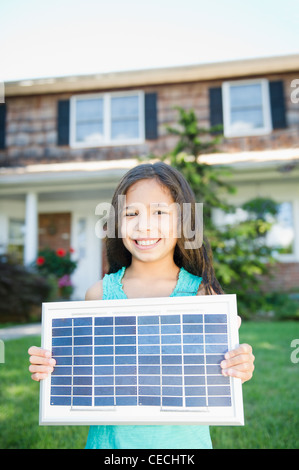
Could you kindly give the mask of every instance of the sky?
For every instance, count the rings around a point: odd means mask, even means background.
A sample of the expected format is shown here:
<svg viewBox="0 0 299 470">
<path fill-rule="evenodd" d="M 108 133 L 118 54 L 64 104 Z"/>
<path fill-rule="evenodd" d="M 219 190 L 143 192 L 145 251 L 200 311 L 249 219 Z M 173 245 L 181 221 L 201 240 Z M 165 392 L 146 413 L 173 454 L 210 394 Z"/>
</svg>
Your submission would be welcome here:
<svg viewBox="0 0 299 470">
<path fill-rule="evenodd" d="M 142 0 L 0 0 L 0 81 L 5 81 L 123 71 L 198 64 L 259 57 L 279 56 L 299 53 L 299 15 L 298 0 L 251 0 L 246 2 L 238 0 L 151 0 L 146 2 Z"/>
</svg>

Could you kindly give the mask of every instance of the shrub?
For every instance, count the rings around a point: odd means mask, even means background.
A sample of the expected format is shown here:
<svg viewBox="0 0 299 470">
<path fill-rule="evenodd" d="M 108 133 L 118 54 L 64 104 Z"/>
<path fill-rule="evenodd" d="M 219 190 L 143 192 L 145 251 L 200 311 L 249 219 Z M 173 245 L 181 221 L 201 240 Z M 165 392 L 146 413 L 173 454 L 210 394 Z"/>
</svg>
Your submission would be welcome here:
<svg viewBox="0 0 299 470">
<path fill-rule="evenodd" d="M 75 271 L 78 263 L 70 258 L 74 250 L 72 248 L 68 251 L 62 249 L 54 250 L 47 248 L 39 251 L 38 256 L 34 265 L 35 269 L 43 276 L 49 279 L 53 289 L 56 283 L 56 292 L 57 296 L 68 299 L 71 295 L 73 291 L 73 287 L 70 275 Z"/>
<path fill-rule="evenodd" d="M 50 286 L 46 279 L 29 269 L 19 264 L 9 255 L 0 255 L 0 295 L 1 299 L 0 308 L 0 322 L 6 322 L 15 321 L 24 322 L 29 321 L 34 310 L 39 316 L 41 312 L 40 308 L 42 302 L 47 300 L 50 292 Z"/>
</svg>

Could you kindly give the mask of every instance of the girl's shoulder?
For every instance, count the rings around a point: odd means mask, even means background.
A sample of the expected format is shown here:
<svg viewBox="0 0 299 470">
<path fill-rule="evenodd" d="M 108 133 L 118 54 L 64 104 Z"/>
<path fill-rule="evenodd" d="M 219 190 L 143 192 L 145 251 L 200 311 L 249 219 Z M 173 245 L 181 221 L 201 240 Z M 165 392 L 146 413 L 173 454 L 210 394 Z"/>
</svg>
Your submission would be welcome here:
<svg viewBox="0 0 299 470">
<path fill-rule="evenodd" d="M 103 296 L 103 280 L 99 280 L 87 290 L 85 296 L 85 300 L 101 300 Z"/>
</svg>

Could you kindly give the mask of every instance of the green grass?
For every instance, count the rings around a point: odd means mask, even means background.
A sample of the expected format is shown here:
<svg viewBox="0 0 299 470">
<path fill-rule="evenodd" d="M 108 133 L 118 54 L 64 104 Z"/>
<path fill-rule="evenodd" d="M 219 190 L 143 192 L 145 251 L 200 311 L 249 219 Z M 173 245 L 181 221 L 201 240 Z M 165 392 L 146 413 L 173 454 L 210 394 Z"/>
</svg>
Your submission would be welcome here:
<svg viewBox="0 0 299 470">
<path fill-rule="evenodd" d="M 245 420 L 245 426 L 223 426 L 211 427 L 211 434 L 214 448 L 298 448 L 299 407 L 298 392 L 299 364 L 293 364 L 290 359 L 291 351 L 290 343 L 295 338 L 299 338 L 299 322 L 264 323 L 244 323 L 240 331 L 240 342 L 246 342 L 252 345 L 256 358 L 254 375 L 251 381 L 243 385 Z M 28 347 L 33 344 L 40 345 L 40 337 L 31 337 L 5 342 L 5 364 L 0 364 L 0 449 L 15 449 L 84 448 L 88 431 L 88 426 L 39 426 L 39 384 L 31 380 L 28 368 Z"/>
</svg>

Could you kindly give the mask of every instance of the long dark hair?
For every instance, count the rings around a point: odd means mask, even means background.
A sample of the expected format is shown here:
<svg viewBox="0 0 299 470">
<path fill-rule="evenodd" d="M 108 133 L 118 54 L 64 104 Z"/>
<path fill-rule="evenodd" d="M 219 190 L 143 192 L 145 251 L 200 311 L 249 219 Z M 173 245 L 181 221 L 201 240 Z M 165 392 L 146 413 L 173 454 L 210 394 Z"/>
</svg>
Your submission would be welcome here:
<svg viewBox="0 0 299 470">
<path fill-rule="evenodd" d="M 184 203 L 189 203 L 193 209 L 191 212 L 191 226 L 195 226 L 194 214 L 195 200 L 194 194 L 190 186 L 184 177 L 179 171 L 163 162 L 152 163 L 143 163 L 129 170 L 121 179 L 115 191 L 112 201 L 112 206 L 114 210 L 110 215 L 115 222 L 115 237 L 106 237 L 106 245 L 107 259 L 109 267 L 108 274 L 116 272 L 124 266 L 128 267 L 131 263 L 132 255 L 123 244 L 122 239 L 118 237 L 118 222 L 121 209 L 119 206 L 119 196 L 126 194 L 131 185 L 143 179 L 154 179 L 169 190 L 174 201 L 182 207 Z M 213 259 L 211 249 L 205 236 L 202 237 L 203 242 L 199 248 L 185 248 L 185 241 L 184 230 L 181 230 L 174 252 L 174 262 L 178 267 L 182 267 L 192 274 L 199 276 L 203 278 L 203 284 L 207 295 L 212 294 L 212 290 L 218 294 L 222 294 L 223 290 L 216 278 L 213 266 Z M 177 222 L 180 224 L 184 223 L 182 218 Z"/>
</svg>

